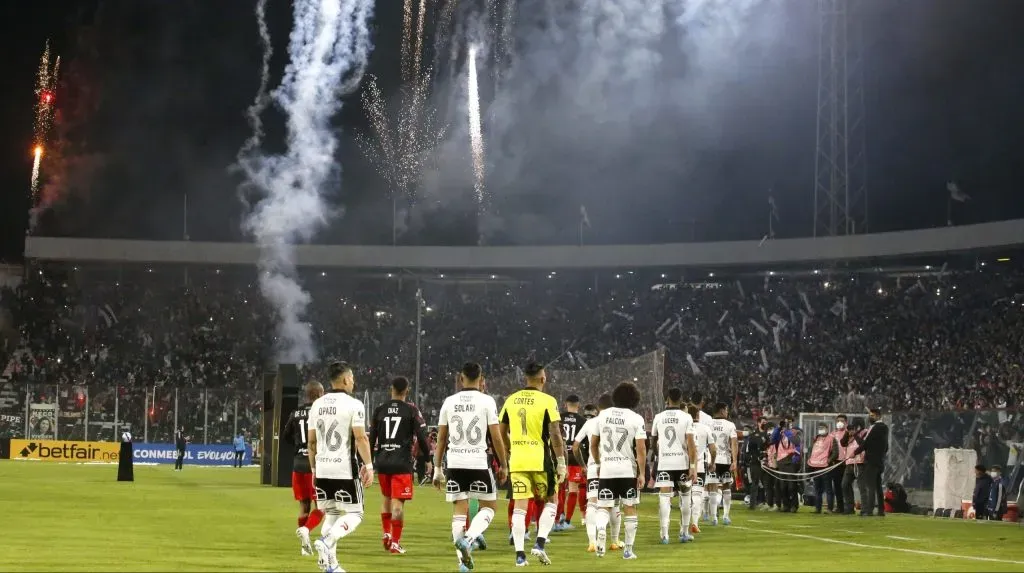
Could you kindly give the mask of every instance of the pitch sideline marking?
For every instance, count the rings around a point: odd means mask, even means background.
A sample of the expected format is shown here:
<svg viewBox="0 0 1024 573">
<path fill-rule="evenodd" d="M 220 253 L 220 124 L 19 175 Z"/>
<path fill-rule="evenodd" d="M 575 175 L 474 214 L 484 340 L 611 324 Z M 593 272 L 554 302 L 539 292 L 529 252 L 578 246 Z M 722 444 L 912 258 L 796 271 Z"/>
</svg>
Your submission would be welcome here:
<svg viewBox="0 0 1024 573">
<path fill-rule="evenodd" d="M 890 536 L 886 536 L 887 538 L 895 540 L 906 541 L 919 541 L 919 539 L 907 537 L 888 535 Z"/>
<path fill-rule="evenodd" d="M 733 524 L 732 528 L 760 533 L 775 535 L 781 535 L 861 548 L 887 550 L 929 556 L 968 560 L 973 561 L 1003 563 L 1024 565 L 1024 561 L 973 556 L 969 556 L 897 547 L 890 547 L 873 545 L 802 534 L 758 529 Z"/>
<path fill-rule="evenodd" d="M 839 529 L 835 531 L 839 531 L 851 534 L 860 534 L 863 532 L 861 531 L 852 530 L 846 529 Z"/>
</svg>

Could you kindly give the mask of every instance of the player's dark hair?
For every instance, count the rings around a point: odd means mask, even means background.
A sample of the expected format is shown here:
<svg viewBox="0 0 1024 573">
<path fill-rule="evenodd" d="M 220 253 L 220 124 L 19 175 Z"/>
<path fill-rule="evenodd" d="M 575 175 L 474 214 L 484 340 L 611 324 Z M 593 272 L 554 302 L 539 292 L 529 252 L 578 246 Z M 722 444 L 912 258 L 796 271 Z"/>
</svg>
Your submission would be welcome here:
<svg viewBox="0 0 1024 573">
<path fill-rule="evenodd" d="M 399 376 L 393 379 L 391 383 L 391 388 L 394 393 L 401 394 L 407 391 L 409 387 L 409 382 L 407 378 Z"/>
<path fill-rule="evenodd" d="M 598 399 L 597 405 L 600 410 L 607 409 L 613 407 L 614 403 L 613 404 L 612 394 L 606 393 L 601 395 Z"/>
<path fill-rule="evenodd" d="M 695 404 L 689 404 L 687 407 L 687 412 L 690 414 L 694 421 L 699 421 L 700 408 Z"/>
<path fill-rule="evenodd" d="M 715 414 L 719 414 L 725 412 L 728 408 L 728 404 L 723 402 L 719 402 L 714 405 L 713 410 Z"/>
<path fill-rule="evenodd" d="M 667 401 L 673 405 L 679 405 L 683 400 L 683 393 L 681 389 L 677 387 L 672 387 L 674 388 L 670 388 L 666 394 Z"/>
<path fill-rule="evenodd" d="M 691 402 L 699 408 L 704 401 L 703 393 L 696 391 L 691 394 Z"/>
<path fill-rule="evenodd" d="M 836 420 L 837 419 L 847 420 L 847 416 L 844 414 L 839 414 L 836 416 Z"/>
<path fill-rule="evenodd" d="M 622 382 L 612 391 L 612 399 L 615 407 L 630 409 L 636 408 L 640 402 L 640 392 L 636 385 L 631 382 Z"/>
<path fill-rule="evenodd" d="M 881 409 L 878 407 L 871 407 L 873 408 L 869 408 L 869 413 L 879 417 L 880 419 L 881 415 Z"/>
<path fill-rule="evenodd" d="M 527 378 L 536 378 L 544 369 L 544 365 L 535 362 L 531 362 L 526 365 L 524 369 L 524 373 Z"/>
<path fill-rule="evenodd" d="M 577 404 L 577 406 L 580 402 L 580 399 L 578 395 L 572 394 L 565 399 L 565 403 L 572 404 Z"/>
<path fill-rule="evenodd" d="M 584 415 L 593 415 L 597 413 L 598 407 L 594 404 L 586 404 L 583 408 Z"/>
<path fill-rule="evenodd" d="M 461 374 L 469 381 L 474 382 L 480 378 L 482 374 L 482 368 L 478 363 L 468 362 L 464 364 L 461 370 Z"/>
<path fill-rule="evenodd" d="M 328 376 L 330 381 L 333 381 L 348 372 L 352 372 L 352 367 L 347 362 L 341 361 L 334 361 L 329 364 L 328 369 Z"/>
</svg>

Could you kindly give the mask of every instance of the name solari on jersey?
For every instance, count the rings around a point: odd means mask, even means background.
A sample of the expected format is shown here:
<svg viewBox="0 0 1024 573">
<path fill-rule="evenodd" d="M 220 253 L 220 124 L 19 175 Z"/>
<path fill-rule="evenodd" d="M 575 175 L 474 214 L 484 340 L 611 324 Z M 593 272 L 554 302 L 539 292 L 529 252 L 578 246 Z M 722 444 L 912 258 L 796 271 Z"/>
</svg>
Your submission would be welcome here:
<svg viewBox="0 0 1024 573">
<path fill-rule="evenodd" d="M 464 390 L 446 398 L 439 415 L 438 426 L 448 426 L 448 440 L 446 454 L 446 497 L 449 502 L 472 498 L 487 501 L 496 500 L 496 484 L 487 453 L 487 436 L 489 426 L 498 424 L 497 408 L 493 398 L 477 390 Z"/>
</svg>

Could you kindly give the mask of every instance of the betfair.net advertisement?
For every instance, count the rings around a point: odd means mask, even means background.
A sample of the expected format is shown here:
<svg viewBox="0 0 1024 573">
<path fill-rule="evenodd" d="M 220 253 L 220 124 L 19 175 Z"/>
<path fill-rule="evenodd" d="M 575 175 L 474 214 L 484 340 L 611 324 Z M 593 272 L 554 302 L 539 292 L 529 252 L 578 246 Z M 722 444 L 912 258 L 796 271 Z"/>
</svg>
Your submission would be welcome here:
<svg viewBox="0 0 1024 573">
<path fill-rule="evenodd" d="M 119 444 L 110 442 L 96 442 L 49 440 L 32 440 L 10 439 L 10 459 L 34 460 L 64 462 L 118 462 L 119 450 Z"/>
</svg>

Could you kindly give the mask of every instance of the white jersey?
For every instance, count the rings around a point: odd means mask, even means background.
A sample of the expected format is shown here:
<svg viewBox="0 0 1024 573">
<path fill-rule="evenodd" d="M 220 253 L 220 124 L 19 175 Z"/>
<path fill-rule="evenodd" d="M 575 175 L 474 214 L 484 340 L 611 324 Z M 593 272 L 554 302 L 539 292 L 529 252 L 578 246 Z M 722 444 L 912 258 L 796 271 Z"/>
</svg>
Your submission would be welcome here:
<svg viewBox="0 0 1024 573">
<path fill-rule="evenodd" d="M 696 420 L 710 429 L 712 425 L 713 419 L 709 414 L 702 410 L 700 410 L 698 415 L 698 419 Z"/>
<path fill-rule="evenodd" d="M 603 411 L 594 419 L 597 420 L 594 432 L 600 439 L 600 462 L 599 479 L 637 478 L 637 460 L 635 446 L 636 440 L 646 440 L 646 432 L 643 418 L 631 410 L 613 407 Z"/>
<path fill-rule="evenodd" d="M 694 437 L 697 460 L 697 473 L 705 473 L 710 462 L 709 445 L 713 443 L 711 430 L 707 426 L 699 422 L 695 422 L 691 427 L 690 432 Z"/>
<path fill-rule="evenodd" d="M 589 446 L 590 437 L 596 434 L 597 417 L 587 419 L 577 432 L 574 442 L 582 445 L 580 450 L 588 452 L 586 465 L 587 471 L 587 475 L 594 478 L 598 477 L 598 467 L 595 462 L 593 452 Z M 582 444 L 586 441 L 587 445 L 583 448 Z"/>
<path fill-rule="evenodd" d="M 332 391 L 315 400 L 309 408 L 307 427 L 316 431 L 315 477 L 329 479 L 354 479 L 357 473 L 357 465 L 353 428 L 365 428 L 365 410 L 361 401 L 344 392 Z"/>
<path fill-rule="evenodd" d="M 490 425 L 499 424 L 495 399 L 475 389 L 461 391 L 447 398 L 443 404 L 439 415 L 438 426 L 448 426 L 447 468 L 470 469 L 489 469 L 487 437 Z"/>
<path fill-rule="evenodd" d="M 651 435 L 657 437 L 658 471 L 684 470 L 689 469 L 689 463 L 686 440 L 686 436 L 693 424 L 693 419 L 688 413 L 678 409 L 668 409 L 656 415 L 652 423 Z"/>
<path fill-rule="evenodd" d="M 737 433 L 735 424 L 727 419 L 714 419 L 711 425 L 711 429 L 716 446 L 716 453 L 715 464 L 720 465 L 731 465 L 735 460 L 732 459 L 731 439 L 737 439 Z"/>
</svg>

